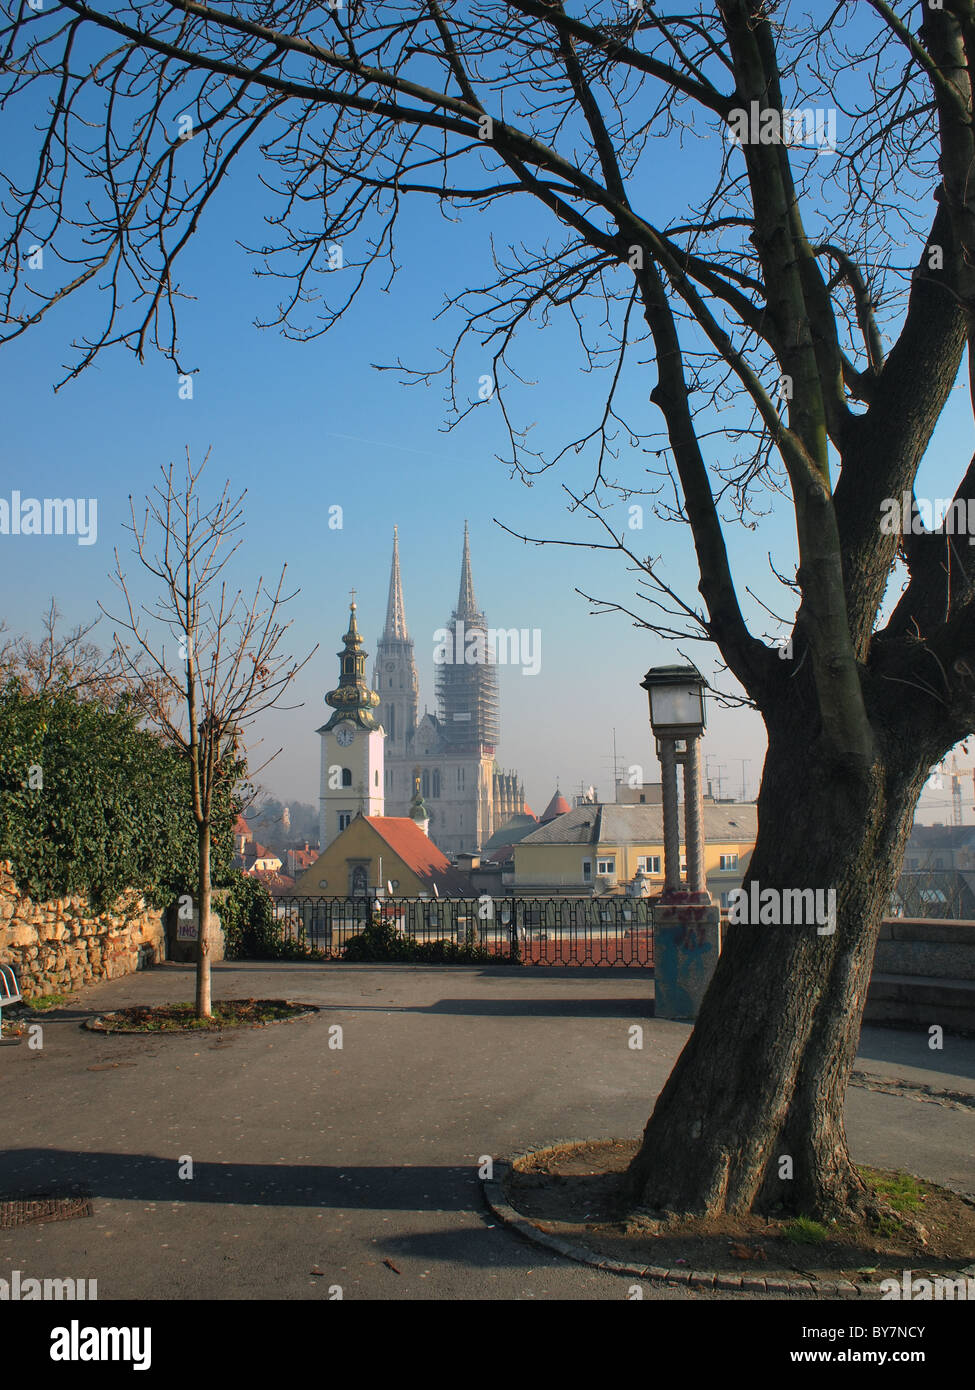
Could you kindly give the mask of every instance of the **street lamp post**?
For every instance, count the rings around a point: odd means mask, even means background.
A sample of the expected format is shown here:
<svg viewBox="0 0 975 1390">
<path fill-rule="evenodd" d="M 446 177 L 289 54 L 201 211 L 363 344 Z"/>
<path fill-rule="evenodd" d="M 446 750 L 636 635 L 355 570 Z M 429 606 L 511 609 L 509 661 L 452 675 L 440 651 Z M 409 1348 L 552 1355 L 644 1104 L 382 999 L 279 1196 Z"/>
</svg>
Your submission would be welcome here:
<svg viewBox="0 0 975 1390">
<path fill-rule="evenodd" d="M 700 741 L 705 728 L 705 680 L 693 665 L 653 667 L 640 684 L 648 693 L 650 720 L 661 765 L 664 855 L 665 859 L 664 889 L 653 905 L 655 986 L 654 1016 L 675 1019 L 695 1019 L 721 949 L 720 910 L 713 903 L 706 887 L 700 765 Z M 687 858 L 686 880 L 681 878 L 677 774 L 678 763 L 684 768 L 684 836 Z"/>
<path fill-rule="evenodd" d="M 661 764 L 665 871 L 664 901 L 693 901 L 711 903 L 706 887 L 701 808 L 700 741 L 706 724 L 704 679 L 693 665 L 650 668 L 640 685 L 648 692 L 651 723 Z M 687 879 L 682 882 L 679 864 L 679 831 L 677 801 L 677 764 L 684 767 L 684 838 L 687 854 Z"/>
</svg>

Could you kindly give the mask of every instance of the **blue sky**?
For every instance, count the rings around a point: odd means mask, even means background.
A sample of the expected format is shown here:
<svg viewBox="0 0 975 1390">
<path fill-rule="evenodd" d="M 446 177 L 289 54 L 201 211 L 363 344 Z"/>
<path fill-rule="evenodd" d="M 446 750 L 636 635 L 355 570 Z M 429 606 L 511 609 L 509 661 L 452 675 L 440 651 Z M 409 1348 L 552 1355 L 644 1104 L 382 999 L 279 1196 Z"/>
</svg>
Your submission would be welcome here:
<svg viewBox="0 0 975 1390">
<path fill-rule="evenodd" d="M 409 386 L 371 364 L 434 365 L 458 320 L 433 321 L 445 294 L 490 277 L 490 232 L 531 240 L 552 226 L 524 199 L 452 226 L 428 203 L 410 206 L 397 238 L 401 274 L 387 294 L 375 279 L 342 323 L 326 337 L 301 345 L 252 323 L 273 310 L 274 285 L 253 277 L 253 261 L 235 243 L 262 236 L 254 185 L 245 177 L 233 179 L 182 264 L 182 342 L 186 362 L 198 368 L 192 400 L 181 400 L 173 367 L 157 354 L 143 362 L 116 348 L 54 395 L 72 339 L 94 331 L 103 291 L 88 290 L 3 353 L 4 426 L 0 494 L 97 497 L 98 543 L 81 548 L 71 537 L 0 536 L 0 587 L 10 628 L 34 632 L 53 594 L 68 625 L 96 617 L 99 601 L 112 608 L 113 549 L 128 553 L 128 496 L 144 497 L 164 464 L 210 451 L 209 488 L 247 488 L 247 524 L 236 570 L 246 587 L 288 564 L 289 581 L 301 591 L 290 606 L 290 650 L 302 655 L 320 643 L 288 701 L 304 707 L 265 715 L 257 729 L 252 764 L 282 748 L 260 780 L 282 799 L 315 802 L 323 692 L 334 686 L 350 587 L 357 588 L 360 624 L 372 657 L 384 617 L 393 524 L 398 523 L 407 618 L 416 646 L 423 703 L 433 708 L 433 632 L 445 623 L 456 600 L 464 519 L 469 520 L 476 595 L 492 626 L 539 629 L 543 656 L 538 676 L 501 669 L 502 730 L 498 762 L 523 773 L 529 802 L 539 812 L 558 782 L 567 794 L 590 782 L 611 796 L 613 735 L 621 761 L 657 777 L 640 678 L 649 666 L 687 656 L 713 674 L 714 654 L 700 644 L 673 644 L 640 629 L 625 614 L 594 615 L 575 589 L 634 607 L 634 579 L 623 558 L 581 548 L 524 545 L 499 528 L 581 542 L 606 539 L 593 523 L 567 511 L 561 483 L 578 486 L 590 475 L 587 460 L 573 458 L 524 487 L 495 456 L 507 447 L 497 402 L 488 402 L 448 434 L 442 384 Z M 531 439 L 548 457 L 595 422 L 602 405 L 606 374 L 583 373 L 569 318 L 519 334 L 519 363 L 533 382 L 511 396 L 519 423 L 533 425 Z M 774 607 L 782 597 L 767 560 L 786 573 L 794 563 L 794 529 L 787 499 L 752 531 L 730 525 L 728 537 L 743 605 L 760 635 L 774 627 L 745 593 L 748 585 Z M 727 796 L 745 790 L 754 797 L 765 749 L 759 717 L 712 703 L 705 747 Z M 948 496 L 971 452 L 971 417 L 965 394 L 956 392 L 922 472 L 934 496 Z M 644 532 L 632 536 L 640 553 L 662 554 L 668 581 L 693 603 L 697 580 L 688 530 L 656 520 L 648 509 Z M 644 432 L 659 428 L 660 416 L 646 398 L 656 376 L 638 351 L 621 396 L 633 424 Z M 698 166 L 676 147 L 656 155 L 655 175 L 676 209 L 687 199 Z M 624 446 L 617 472 L 631 487 L 643 485 L 648 455 Z M 462 358 L 471 398 L 490 359 L 473 345 Z M 343 507 L 342 530 L 327 526 L 332 505 Z M 103 617 L 94 635 L 110 645 L 112 625 Z M 930 819 L 940 819 L 943 794 L 932 794 Z M 620 506 L 611 514 L 619 531 L 627 516 Z"/>
</svg>

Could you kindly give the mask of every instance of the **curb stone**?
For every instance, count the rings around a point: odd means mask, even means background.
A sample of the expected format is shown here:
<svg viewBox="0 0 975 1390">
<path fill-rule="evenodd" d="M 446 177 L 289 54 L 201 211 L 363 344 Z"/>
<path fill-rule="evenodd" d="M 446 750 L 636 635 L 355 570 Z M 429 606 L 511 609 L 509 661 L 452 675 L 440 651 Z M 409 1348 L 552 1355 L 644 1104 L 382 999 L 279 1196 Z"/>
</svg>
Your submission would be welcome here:
<svg viewBox="0 0 975 1390">
<path fill-rule="evenodd" d="M 631 1265 L 603 1256 L 588 1247 L 552 1234 L 513 1208 L 508 1201 L 506 1183 L 515 1165 L 531 1157 L 540 1158 L 559 1150 L 591 1144 L 592 1140 L 569 1139 L 562 1141 L 534 1146 L 521 1153 L 494 1162 L 493 1178 L 480 1180 L 486 1205 L 499 1221 L 534 1244 L 542 1246 L 588 1266 L 659 1282 L 715 1289 L 765 1293 L 781 1296 L 790 1294 L 876 1297 L 879 1292 L 878 1286 L 843 1279 L 830 1281 L 790 1280 L 776 1276 L 751 1276 L 715 1271 L 680 1270 L 654 1266 Z M 615 1138 L 608 1142 L 625 1142 Z"/>
</svg>

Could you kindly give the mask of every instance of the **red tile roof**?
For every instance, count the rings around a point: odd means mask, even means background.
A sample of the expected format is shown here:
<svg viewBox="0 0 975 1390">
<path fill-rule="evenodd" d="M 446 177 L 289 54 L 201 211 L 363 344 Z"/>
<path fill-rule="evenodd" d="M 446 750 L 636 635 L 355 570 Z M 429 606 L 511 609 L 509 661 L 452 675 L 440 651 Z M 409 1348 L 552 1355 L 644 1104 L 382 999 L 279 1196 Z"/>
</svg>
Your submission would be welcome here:
<svg viewBox="0 0 975 1390">
<path fill-rule="evenodd" d="M 566 800 L 557 789 L 546 809 L 540 818 L 540 823 L 543 824 L 557 817 L 570 811 L 571 808 Z"/>
<path fill-rule="evenodd" d="M 412 819 L 407 817 L 373 817 L 365 817 L 367 822 L 422 882 L 431 887 L 435 882 L 438 888 L 454 896 L 466 896 L 471 892 L 467 876 L 454 867 L 438 847 L 423 833 Z"/>
</svg>

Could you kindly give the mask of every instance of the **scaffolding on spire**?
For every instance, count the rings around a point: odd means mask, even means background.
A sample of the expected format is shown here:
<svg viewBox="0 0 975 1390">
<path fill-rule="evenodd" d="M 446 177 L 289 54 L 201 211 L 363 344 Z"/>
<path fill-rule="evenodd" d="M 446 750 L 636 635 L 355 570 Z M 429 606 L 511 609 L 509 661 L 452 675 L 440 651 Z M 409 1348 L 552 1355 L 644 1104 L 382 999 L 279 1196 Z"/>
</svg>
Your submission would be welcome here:
<svg viewBox="0 0 975 1390">
<path fill-rule="evenodd" d="M 436 691 L 443 736 L 452 751 L 493 753 L 500 736 L 499 697 L 495 655 L 490 646 L 485 615 L 477 608 L 472 577 L 468 524 L 465 520 L 464 540 L 458 602 L 450 621 L 449 659 L 437 666 Z"/>
</svg>

